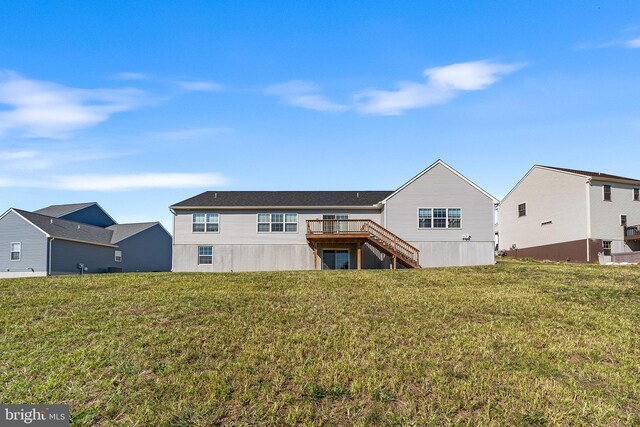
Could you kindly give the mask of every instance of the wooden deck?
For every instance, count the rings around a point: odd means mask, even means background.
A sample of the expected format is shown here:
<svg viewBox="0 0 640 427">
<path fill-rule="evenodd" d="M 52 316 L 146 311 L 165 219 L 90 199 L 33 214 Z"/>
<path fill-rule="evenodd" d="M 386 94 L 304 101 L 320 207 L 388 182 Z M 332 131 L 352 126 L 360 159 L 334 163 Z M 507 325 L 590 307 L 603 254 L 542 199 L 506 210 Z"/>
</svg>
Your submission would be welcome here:
<svg viewBox="0 0 640 427">
<path fill-rule="evenodd" d="M 419 261 L 419 250 L 380 225 L 371 220 L 307 220 L 307 232 L 306 237 L 314 246 L 314 266 L 317 270 L 317 247 L 318 243 L 348 243 L 357 245 L 357 268 L 361 270 L 361 246 L 367 242 L 388 255 L 391 259 L 391 267 L 396 268 L 398 263 L 408 268 L 420 268 Z"/>
<path fill-rule="evenodd" d="M 624 227 L 624 237 L 625 241 L 635 241 L 640 240 L 640 225 L 636 225 L 632 226 L 628 226 Z"/>
</svg>

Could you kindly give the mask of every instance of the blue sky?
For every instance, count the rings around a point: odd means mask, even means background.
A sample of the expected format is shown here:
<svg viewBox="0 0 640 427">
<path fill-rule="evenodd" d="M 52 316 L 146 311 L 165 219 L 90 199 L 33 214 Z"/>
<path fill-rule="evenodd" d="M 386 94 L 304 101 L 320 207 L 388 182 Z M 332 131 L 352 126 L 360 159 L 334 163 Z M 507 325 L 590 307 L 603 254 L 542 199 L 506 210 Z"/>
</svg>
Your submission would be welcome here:
<svg viewBox="0 0 640 427">
<path fill-rule="evenodd" d="M 161 220 L 170 228 L 169 205 L 205 190 L 393 190 L 439 157 L 500 199 L 535 163 L 640 177 L 637 171 L 640 136 L 640 3 L 636 1 L 448 2 L 240 1 L 236 2 L 154 1 L 64 2 L 42 1 L 0 2 L 0 210 L 15 207 L 31 210 L 51 204 L 97 201 L 120 222 Z"/>
</svg>

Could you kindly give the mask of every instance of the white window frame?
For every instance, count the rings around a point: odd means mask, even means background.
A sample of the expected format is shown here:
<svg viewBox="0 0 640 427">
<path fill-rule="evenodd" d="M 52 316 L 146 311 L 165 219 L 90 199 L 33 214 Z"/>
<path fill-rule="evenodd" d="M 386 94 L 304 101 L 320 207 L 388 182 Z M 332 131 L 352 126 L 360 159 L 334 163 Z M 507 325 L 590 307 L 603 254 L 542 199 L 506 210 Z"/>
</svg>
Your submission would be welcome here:
<svg viewBox="0 0 640 427">
<path fill-rule="evenodd" d="M 463 209 L 460 207 L 418 207 L 416 212 L 417 220 L 417 228 L 420 230 L 459 230 L 463 229 Z M 446 227 L 434 227 L 434 209 L 445 209 L 446 214 L 445 221 Z M 429 228 L 420 226 L 420 218 L 419 214 L 421 209 L 431 209 L 431 227 Z M 449 209 L 458 209 L 460 212 L 460 227 L 449 227 Z M 442 219 L 441 217 L 437 219 Z"/>
<path fill-rule="evenodd" d="M 197 253 L 197 257 L 198 265 L 213 265 L 213 246 L 211 245 L 199 245 L 198 248 Z M 210 248 L 211 250 L 211 255 L 201 255 L 200 253 L 200 249 L 203 248 Z M 201 263 L 201 257 L 209 257 L 211 258 L 211 262 L 207 263 Z"/>
<path fill-rule="evenodd" d="M 22 247 L 22 243 L 20 242 L 10 242 L 10 261 L 18 262 L 21 261 Z M 19 245 L 19 250 L 17 251 L 13 251 L 13 245 L 15 245 L 15 244 Z M 18 253 L 18 259 L 13 259 L 12 257 L 13 253 Z"/>
<path fill-rule="evenodd" d="M 330 248 L 322 248 L 322 256 L 320 260 L 321 264 L 321 267 L 324 267 L 324 252 L 327 251 L 346 251 L 347 253 L 347 259 L 348 263 L 347 264 L 348 268 L 345 270 L 351 270 L 351 252 L 349 248 L 332 248 L 328 247 Z M 344 269 L 326 269 L 322 268 L 322 270 L 327 271 L 341 271 Z"/>
<path fill-rule="evenodd" d="M 620 214 L 620 226 L 622 226 L 626 227 L 628 224 L 628 216 L 625 214 Z M 622 219 L 624 216 L 625 222 L 623 225 L 623 221 Z"/>
<path fill-rule="evenodd" d="M 612 186 L 607 184 L 603 184 L 602 191 L 603 202 L 604 201 L 612 201 L 612 190 L 613 190 Z M 605 194 L 606 194 L 605 189 L 607 187 L 609 187 L 609 199 L 606 199 Z"/>
<path fill-rule="evenodd" d="M 291 212 L 287 213 L 279 212 L 261 212 L 256 214 L 256 233 L 262 234 L 279 233 L 295 234 L 299 233 L 299 214 Z M 272 216 L 275 215 L 283 215 L 283 231 L 272 231 L 272 223 L 273 225 Z M 269 231 L 259 231 L 259 224 L 269 224 Z M 296 231 L 286 231 L 287 224 L 296 224 Z M 269 215 L 269 222 L 259 221 L 260 215 Z M 287 221 L 287 215 L 295 215 L 296 217 L 295 222 L 291 221 Z"/>
<path fill-rule="evenodd" d="M 191 227 L 192 233 L 199 234 L 215 234 L 220 233 L 220 227 L 221 229 L 220 220 L 221 215 L 217 212 L 193 212 L 192 215 Z M 195 215 L 205 215 L 204 222 L 195 223 Z M 194 224 L 204 224 L 204 231 L 194 231 Z M 217 227 L 217 231 L 207 231 L 207 225 L 216 223 Z M 208 222 L 207 220 L 209 215 L 215 215 L 218 220 L 215 222 Z"/>
<path fill-rule="evenodd" d="M 122 251 L 120 250 L 115 250 L 114 257 L 114 261 L 117 262 L 122 262 Z"/>
<path fill-rule="evenodd" d="M 603 250 L 603 255 L 606 256 L 610 256 L 611 256 L 612 246 L 612 241 L 607 241 L 603 240 L 602 244 Z M 607 255 L 605 251 L 609 251 L 609 254 Z M 608 248 L 604 247 L 607 246 L 608 246 Z M 606 243 L 607 245 L 604 244 Z"/>
<path fill-rule="evenodd" d="M 632 190 L 632 200 L 635 201 L 640 201 L 640 188 L 636 187 L 635 186 Z M 638 194 L 638 198 L 636 198 L 636 193 Z"/>
</svg>

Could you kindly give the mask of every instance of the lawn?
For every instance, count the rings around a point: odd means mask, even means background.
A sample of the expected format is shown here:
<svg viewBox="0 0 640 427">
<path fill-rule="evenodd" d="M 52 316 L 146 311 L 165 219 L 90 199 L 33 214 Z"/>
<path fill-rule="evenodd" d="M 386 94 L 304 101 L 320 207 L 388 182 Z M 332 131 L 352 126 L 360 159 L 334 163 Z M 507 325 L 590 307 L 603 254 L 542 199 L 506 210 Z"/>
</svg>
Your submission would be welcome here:
<svg viewBox="0 0 640 427">
<path fill-rule="evenodd" d="M 73 425 L 511 425 L 596 425 L 601 426 L 640 425 L 640 268 L 503 262 L 491 267 L 385 271 L 237 273 L 221 274 L 132 274 L 10 280 L 0 280 L 0 403 L 70 403 Z"/>
</svg>

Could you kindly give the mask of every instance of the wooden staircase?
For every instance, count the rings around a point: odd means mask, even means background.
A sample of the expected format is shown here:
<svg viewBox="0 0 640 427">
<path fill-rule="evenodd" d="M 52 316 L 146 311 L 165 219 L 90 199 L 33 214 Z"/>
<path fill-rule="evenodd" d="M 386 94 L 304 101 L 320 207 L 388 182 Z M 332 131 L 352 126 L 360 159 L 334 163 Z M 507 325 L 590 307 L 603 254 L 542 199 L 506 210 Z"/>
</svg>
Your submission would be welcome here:
<svg viewBox="0 0 640 427">
<path fill-rule="evenodd" d="M 388 255 L 392 261 L 392 269 L 398 263 L 408 268 L 420 268 L 419 259 L 419 250 L 382 226 L 371 220 L 307 220 L 307 239 L 315 243 L 319 242 L 344 243 L 368 243 Z"/>
</svg>

